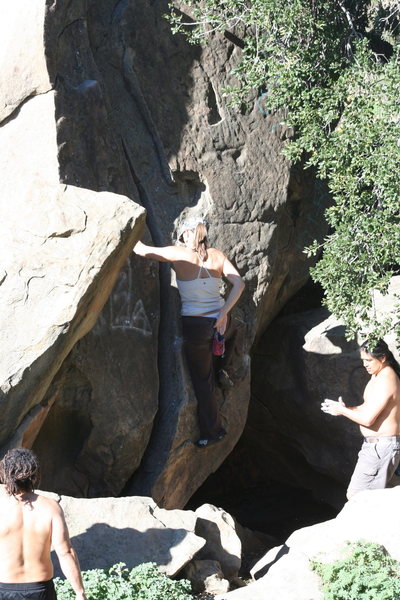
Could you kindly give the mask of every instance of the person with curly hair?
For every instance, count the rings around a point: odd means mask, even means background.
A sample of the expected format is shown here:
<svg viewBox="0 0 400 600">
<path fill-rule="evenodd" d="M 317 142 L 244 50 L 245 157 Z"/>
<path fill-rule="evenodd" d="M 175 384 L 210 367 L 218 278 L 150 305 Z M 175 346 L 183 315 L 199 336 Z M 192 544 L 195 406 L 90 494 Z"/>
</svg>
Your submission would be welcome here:
<svg viewBox="0 0 400 600">
<path fill-rule="evenodd" d="M 53 580 L 53 567 L 50 554 L 52 545 L 57 554 L 62 571 L 70 583 L 76 595 L 76 600 L 86 600 L 78 559 L 71 545 L 63 511 L 56 501 L 35 492 L 35 486 L 39 483 L 40 469 L 37 458 L 31 450 L 24 448 L 17 448 L 8 451 L 0 462 L 0 481 L 5 485 L 5 493 L 0 498 L 0 600 L 56 600 L 56 595 Z"/>
</svg>

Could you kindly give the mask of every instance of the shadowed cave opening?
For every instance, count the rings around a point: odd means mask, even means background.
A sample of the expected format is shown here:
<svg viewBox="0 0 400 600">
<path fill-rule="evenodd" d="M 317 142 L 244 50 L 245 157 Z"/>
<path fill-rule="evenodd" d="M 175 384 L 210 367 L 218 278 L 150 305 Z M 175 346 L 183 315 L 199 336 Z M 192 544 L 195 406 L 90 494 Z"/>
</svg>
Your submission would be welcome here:
<svg viewBox="0 0 400 600">
<path fill-rule="evenodd" d="M 272 536 L 278 544 L 284 543 L 290 534 L 295 530 L 334 518 L 339 511 L 337 501 L 330 503 L 327 491 L 326 482 L 319 474 L 315 474 L 316 482 L 321 477 L 321 493 L 307 488 L 306 481 L 304 487 L 299 487 L 288 472 L 282 471 L 282 477 L 278 480 L 275 473 L 269 470 L 267 462 L 274 461 L 274 457 L 262 455 L 262 441 L 254 439 L 256 434 L 252 426 L 252 403 L 256 402 L 255 381 L 257 374 L 252 374 L 252 393 L 247 424 L 239 441 L 231 453 L 216 472 L 210 475 L 204 483 L 191 498 L 185 508 L 194 510 L 204 503 L 210 503 L 226 510 L 244 527 Z M 321 287 L 310 279 L 287 304 L 276 318 L 320 308 L 323 293 Z M 292 448 L 290 459 L 293 469 L 310 474 L 310 469 L 301 453 Z M 282 439 L 282 444 L 288 452 L 287 440 Z"/>
<path fill-rule="evenodd" d="M 235 518 L 242 526 L 271 536 L 276 540 L 276 544 L 283 544 L 288 537 L 295 530 L 334 518 L 339 511 L 326 503 L 316 499 L 311 491 L 268 478 L 254 462 L 251 450 L 243 436 L 232 452 L 217 471 L 209 476 L 204 483 L 191 498 L 185 508 L 194 510 L 205 503 L 209 503 L 225 510 Z"/>
<path fill-rule="evenodd" d="M 83 474 L 79 475 L 74 466 L 92 429 L 90 410 L 92 391 L 91 384 L 81 371 L 67 361 L 60 375 L 63 385 L 63 394 L 57 393 L 57 400 L 52 407 L 32 447 L 39 459 L 41 467 L 40 489 L 73 496 L 77 496 L 77 486 L 86 485 L 86 478 Z M 50 389 L 50 393 L 58 387 L 56 383 Z"/>
</svg>

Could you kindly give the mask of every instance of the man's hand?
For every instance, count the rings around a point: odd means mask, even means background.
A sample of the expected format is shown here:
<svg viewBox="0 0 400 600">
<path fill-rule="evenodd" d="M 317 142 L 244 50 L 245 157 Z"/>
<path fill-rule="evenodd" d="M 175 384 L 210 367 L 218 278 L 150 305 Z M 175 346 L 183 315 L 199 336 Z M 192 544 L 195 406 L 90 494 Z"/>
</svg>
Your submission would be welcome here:
<svg viewBox="0 0 400 600">
<path fill-rule="evenodd" d="M 321 410 L 324 412 L 333 416 L 339 416 L 343 414 L 342 409 L 345 405 L 343 401 L 341 396 L 340 396 L 337 401 L 326 399 L 321 404 Z"/>
</svg>

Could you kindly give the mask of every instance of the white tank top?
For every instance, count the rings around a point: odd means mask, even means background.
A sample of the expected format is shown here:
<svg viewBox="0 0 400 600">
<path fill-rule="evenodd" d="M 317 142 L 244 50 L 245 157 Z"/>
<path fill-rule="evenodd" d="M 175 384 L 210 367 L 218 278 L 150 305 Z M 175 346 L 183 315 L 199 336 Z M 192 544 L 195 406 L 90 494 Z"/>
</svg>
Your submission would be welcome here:
<svg viewBox="0 0 400 600">
<path fill-rule="evenodd" d="M 217 317 L 224 304 L 224 300 L 220 295 L 221 278 L 217 277 L 212 277 L 206 267 L 200 265 L 198 275 L 196 279 L 186 281 L 182 280 L 176 280 L 181 299 L 182 306 L 181 311 L 182 316 L 194 316 Z M 207 273 L 208 277 L 204 278 L 200 278 L 201 270 L 204 268 Z"/>
</svg>

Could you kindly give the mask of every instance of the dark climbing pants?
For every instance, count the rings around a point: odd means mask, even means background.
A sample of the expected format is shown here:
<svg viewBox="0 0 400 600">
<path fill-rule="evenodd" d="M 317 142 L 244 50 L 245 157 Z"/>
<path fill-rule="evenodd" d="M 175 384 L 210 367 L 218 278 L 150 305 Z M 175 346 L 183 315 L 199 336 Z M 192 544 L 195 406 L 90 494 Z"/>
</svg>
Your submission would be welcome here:
<svg viewBox="0 0 400 600">
<path fill-rule="evenodd" d="M 182 322 L 184 349 L 188 367 L 198 405 L 198 418 L 201 438 L 205 438 L 209 439 L 217 436 L 221 428 L 221 424 L 218 405 L 214 391 L 214 374 L 213 365 L 212 342 L 215 331 L 213 326 L 216 318 L 182 316 Z"/>
</svg>

